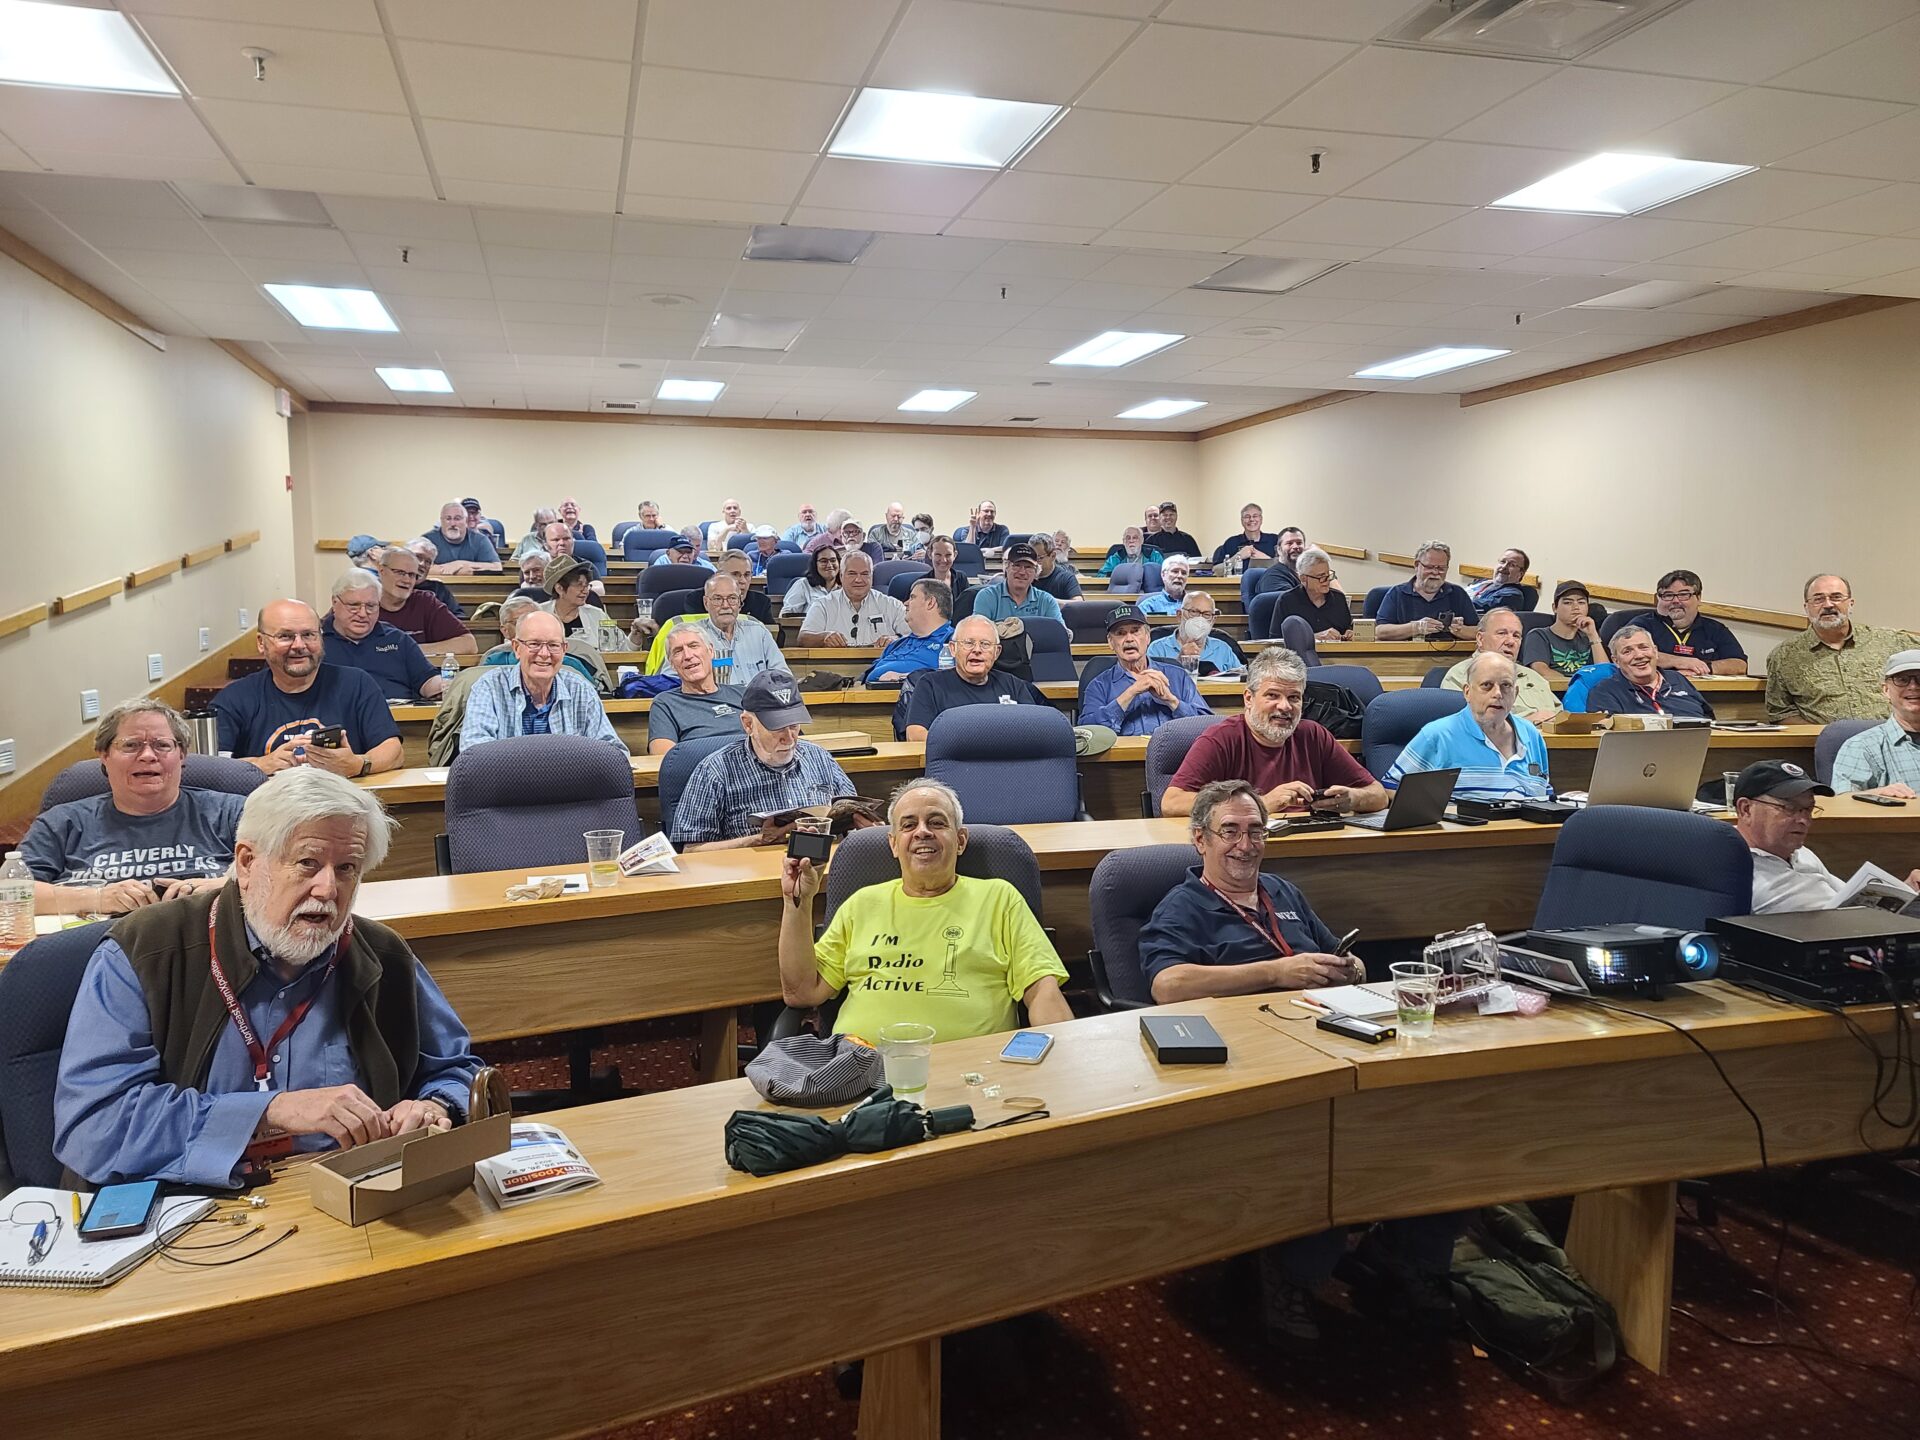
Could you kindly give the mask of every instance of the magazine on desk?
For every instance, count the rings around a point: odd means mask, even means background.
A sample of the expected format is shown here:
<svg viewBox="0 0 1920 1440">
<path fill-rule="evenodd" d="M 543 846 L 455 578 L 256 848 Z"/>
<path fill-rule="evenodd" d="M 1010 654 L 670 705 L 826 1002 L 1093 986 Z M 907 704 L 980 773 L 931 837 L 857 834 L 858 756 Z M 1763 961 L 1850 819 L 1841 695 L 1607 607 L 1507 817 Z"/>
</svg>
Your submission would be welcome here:
<svg viewBox="0 0 1920 1440">
<path fill-rule="evenodd" d="M 1840 908 L 1854 906 L 1872 906 L 1909 916 L 1920 916 L 1920 894 L 1894 875 L 1871 862 L 1864 862 L 1827 908 Z"/>
<path fill-rule="evenodd" d="M 600 1184 L 602 1179 L 560 1130 L 539 1122 L 515 1122 L 511 1127 L 511 1147 L 503 1154 L 478 1161 L 474 1166 L 478 1184 L 502 1209 L 511 1208 L 545 1197 L 570 1193 Z"/>
</svg>

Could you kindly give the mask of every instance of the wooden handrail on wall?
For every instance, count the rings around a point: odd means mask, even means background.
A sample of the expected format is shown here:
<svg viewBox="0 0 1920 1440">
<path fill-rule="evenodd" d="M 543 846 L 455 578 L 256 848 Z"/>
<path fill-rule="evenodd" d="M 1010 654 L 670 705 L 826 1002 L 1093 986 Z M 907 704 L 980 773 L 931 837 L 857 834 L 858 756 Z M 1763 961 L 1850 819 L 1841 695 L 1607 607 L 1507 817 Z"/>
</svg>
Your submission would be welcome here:
<svg viewBox="0 0 1920 1440">
<path fill-rule="evenodd" d="M 262 532 L 258 530 L 248 532 L 228 537 L 224 543 L 225 552 L 234 553 L 243 550 L 259 542 L 262 536 Z"/>
<path fill-rule="evenodd" d="M 1310 542 L 1333 557 L 1363 560 L 1369 558 L 1370 552 L 1363 548 L 1339 545 L 1323 542 Z"/>
<path fill-rule="evenodd" d="M 210 545 L 184 554 L 181 558 L 180 564 L 182 569 L 194 568 L 227 553 L 227 543 L 223 540 Z"/>
<path fill-rule="evenodd" d="M 125 578 L 126 590 L 133 591 L 169 578 L 180 570 L 178 559 L 169 559 L 158 564 L 130 572 Z"/>
<path fill-rule="evenodd" d="M 122 575 L 77 591 L 55 597 L 51 605 L 52 615 L 64 616 L 109 600 L 114 596 L 123 592 L 126 582 Z"/>
<path fill-rule="evenodd" d="M 47 619 L 51 608 L 43 603 L 26 607 L 20 610 L 4 615 L 0 615 L 0 638 L 19 633 Z"/>
</svg>

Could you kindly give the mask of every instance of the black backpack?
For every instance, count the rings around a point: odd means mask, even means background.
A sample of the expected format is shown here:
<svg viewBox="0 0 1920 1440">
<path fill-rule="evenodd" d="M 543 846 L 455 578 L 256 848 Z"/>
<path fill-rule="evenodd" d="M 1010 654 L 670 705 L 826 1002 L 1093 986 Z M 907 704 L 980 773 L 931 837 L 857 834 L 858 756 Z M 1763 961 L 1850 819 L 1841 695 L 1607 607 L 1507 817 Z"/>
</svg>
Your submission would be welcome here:
<svg viewBox="0 0 1920 1440">
<path fill-rule="evenodd" d="M 1305 687 L 1302 708 L 1302 716 L 1323 726 L 1338 739 L 1357 739 L 1361 737 L 1364 714 L 1364 705 L 1351 690 L 1334 683 L 1308 681 Z"/>
</svg>

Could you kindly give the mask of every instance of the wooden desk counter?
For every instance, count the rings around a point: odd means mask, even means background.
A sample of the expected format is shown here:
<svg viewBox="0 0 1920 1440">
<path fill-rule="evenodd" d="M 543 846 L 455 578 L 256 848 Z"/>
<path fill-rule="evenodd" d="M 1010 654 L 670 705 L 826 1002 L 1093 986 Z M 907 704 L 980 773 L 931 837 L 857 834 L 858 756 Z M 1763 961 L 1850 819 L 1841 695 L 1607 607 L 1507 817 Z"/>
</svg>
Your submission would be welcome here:
<svg viewBox="0 0 1920 1440">
<path fill-rule="evenodd" d="M 721 1131 L 729 1113 L 759 1104 L 744 1082 L 654 1094 L 553 1116 L 606 1181 L 598 1188 L 502 1213 L 468 1190 L 353 1230 L 310 1210 L 297 1170 L 270 1189 L 269 1232 L 297 1222 L 300 1232 L 271 1254 L 226 1271 L 189 1271 L 155 1260 L 101 1294 L 20 1291 L 0 1312 L 0 1410 L 20 1435 L 94 1437 L 109 1427 L 144 1437 L 204 1436 L 221 1394 L 265 1393 L 284 1381 L 287 1343 L 303 1351 L 302 1386 L 327 1402 L 281 1406 L 274 1428 L 290 1440 L 352 1433 L 373 1440 L 445 1433 L 453 1406 L 464 1436 L 578 1435 L 867 1352 L 863 1436 L 912 1440 L 938 1433 L 938 1335 L 1325 1228 L 1331 1099 L 1352 1089 L 1352 1067 L 1259 1027 L 1248 1000 L 1200 1004 L 1236 1053 L 1227 1067 L 1157 1067 L 1140 1044 L 1134 1016 L 1094 1017 L 1058 1027 L 1043 1087 L 1052 1118 L 756 1179 L 724 1166 Z M 513 1324 L 514 1364 L 473 1365 L 437 1381 L 408 1366 L 368 1361 L 410 1353 L 453 1314 L 503 1318 L 594 1315 L 591 1336 L 572 1323 Z M 1031 1089 L 1037 1072 L 1010 1073 L 995 1060 L 1001 1037 L 939 1046 L 927 1103 L 974 1102 L 985 1121 L 1003 1112 L 958 1080 L 965 1069 Z M 716 1276 L 774 1275 L 804 1256 L 842 1255 L 854 1265 L 836 1286 L 716 1284 Z M 903 1218 L 868 1226 L 856 1251 L 846 1248 L 849 1214 Z M 993 1224 L 939 1221 L 986 1214 Z"/>
</svg>

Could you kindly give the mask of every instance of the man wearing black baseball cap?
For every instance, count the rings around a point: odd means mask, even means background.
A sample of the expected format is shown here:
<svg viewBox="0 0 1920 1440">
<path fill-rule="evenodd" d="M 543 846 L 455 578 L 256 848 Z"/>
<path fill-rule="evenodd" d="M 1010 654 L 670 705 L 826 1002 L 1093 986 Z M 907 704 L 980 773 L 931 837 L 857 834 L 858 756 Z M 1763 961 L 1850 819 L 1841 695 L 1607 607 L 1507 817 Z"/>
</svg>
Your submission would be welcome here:
<svg viewBox="0 0 1920 1440">
<path fill-rule="evenodd" d="M 997 623 L 1008 618 L 1063 620 L 1059 602 L 1052 594 L 1038 587 L 1039 557 L 1031 544 L 1020 542 L 1007 547 L 1002 577 L 978 590 L 973 613 Z"/>
<path fill-rule="evenodd" d="M 769 670 L 756 676 L 745 686 L 741 702 L 744 740 L 711 753 L 693 770 L 675 810 L 671 839 L 684 849 L 742 848 L 783 843 L 794 826 L 791 816 L 783 821 L 759 818 L 828 803 L 857 793 L 846 775 L 824 748 L 800 738 L 800 727 L 811 719 L 792 674 Z"/>
<path fill-rule="evenodd" d="M 1845 886 L 1805 844 L 1819 797 L 1831 797 L 1834 792 L 1793 763 L 1772 760 L 1753 763 L 1742 771 L 1735 788 L 1736 827 L 1751 849 L 1753 861 L 1753 914 L 1829 908 Z M 1907 876 L 1906 884 L 1920 889 L 1920 869 Z"/>
<path fill-rule="evenodd" d="M 1556 674 L 1570 679 L 1588 664 L 1607 663 L 1607 652 L 1590 612 L 1590 597 L 1586 585 L 1576 580 L 1562 580 L 1553 591 L 1553 619 L 1550 625 L 1535 627 L 1524 634 L 1519 662 L 1550 679 Z"/>
</svg>

